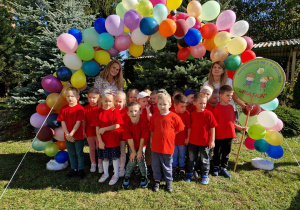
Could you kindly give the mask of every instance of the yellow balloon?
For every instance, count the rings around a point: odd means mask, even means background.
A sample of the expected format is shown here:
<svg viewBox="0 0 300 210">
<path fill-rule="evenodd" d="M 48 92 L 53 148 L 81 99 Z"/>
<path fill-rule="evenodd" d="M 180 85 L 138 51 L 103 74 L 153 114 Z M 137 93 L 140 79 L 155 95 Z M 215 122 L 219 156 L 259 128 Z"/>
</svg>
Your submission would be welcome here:
<svg viewBox="0 0 300 210">
<path fill-rule="evenodd" d="M 111 58 L 109 53 L 108 52 L 103 50 L 98 50 L 100 51 L 96 51 L 94 57 L 95 60 L 100 64 L 105 65 L 109 63 L 110 59 Z"/>
<path fill-rule="evenodd" d="M 125 25 L 124 27 L 124 31 L 126 34 L 130 31 L 129 28 L 128 29 Z"/>
<path fill-rule="evenodd" d="M 132 56 L 137 57 L 141 56 L 143 52 L 144 48 L 143 49 L 143 45 L 137 45 L 133 43 L 132 43 L 129 48 L 129 52 Z"/>
<path fill-rule="evenodd" d="M 82 69 L 80 69 L 74 73 L 71 78 L 71 82 L 72 86 L 76 88 L 80 88 L 84 86 L 86 83 L 86 77 Z"/>
<path fill-rule="evenodd" d="M 231 55 L 236 55 L 240 54 L 245 51 L 246 47 L 247 47 L 247 43 L 245 39 L 241 37 L 237 37 L 233 38 L 233 39 L 229 41 L 227 48 L 229 53 L 233 54 Z"/>
<path fill-rule="evenodd" d="M 169 8 L 171 10 L 175 10 L 180 7 L 181 3 L 182 5 L 182 0 L 167 0 L 167 8 Z"/>
<path fill-rule="evenodd" d="M 53 106 L 53 110 L 60 110 L 65 104 L 65 99 L 58 93 L 52 93 L 48 95 L 46 99 L 46 103 L 49 108 L 52 108 Z"/>
<path fill-rule="evenodd" d="M 193 1 L 189 2 L 189 3 L 187 7 L 187 12 L 190 17 L 198 18 L 200 15 L 202 11 L 202 8 L 200 2 L 196 1 Z"/>
<path fill-rule="evenodd" d="M 53 76 L 57 77 L 56 72 L 55 73 L 54 71 Z"/>
<path fill-rule="evenodd" d="M 63 97 L 66 98 L 66 89 L 70 87 L 72 87 L 72 85 L 71 84 L 68 84 L 64 85 L 64 86 L 61 92 Z"/>
<path fill-rule="evenodd" d="M 283 142 L 283 138 L 282 133 L 281 135 L 278 131 L 272 130 L 267 130 L 266 133 L 265 138 L 268 143 L 275 146 L 281 145 Z"/>
<path fill-rule="evenodd" d="M 229 33 L 225 31 L 220 31 L 222 32 L 217 33 L 215 37 L 214 36 L 214 41 L 215 45 L 219 47 L 220 46 L 224 46 L 228 44 L 230 40 L 230 33 Z"/>
</svg>

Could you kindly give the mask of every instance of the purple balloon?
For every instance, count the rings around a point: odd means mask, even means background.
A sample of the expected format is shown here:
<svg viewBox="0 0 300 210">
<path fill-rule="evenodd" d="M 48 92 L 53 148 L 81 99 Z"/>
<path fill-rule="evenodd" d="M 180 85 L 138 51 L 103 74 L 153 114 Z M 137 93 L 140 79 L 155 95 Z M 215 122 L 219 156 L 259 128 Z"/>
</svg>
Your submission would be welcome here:
<svg viewBox="0 0 300 210">
<path fill-rule="evenodd" d="M 43 89 L 49 92 L 53 93 L 60 92 L 63 88 L 62 84 L 59 79 L 58 79 L 54 76 L 50 75 L 43 77 L 41 84 L 42 82 L 42 85 Z"/>
<path fill-rule="evenodd" d="M 30 118 L 30 123 L 33 127 L 38 128 L 40 128 L 41 127 L 43 123 L 46 119 L 47 116 L 43 116 L 37 113 L 34 113 Z M 47 122 L 44 122 L 46 123 L 42 126 L 47 126 Z"/>
<path fill-rule="evenodd" d="M 114 57 L 118 55 L 119 54 L 119 50 L 115 47 L 115 44 L 113 47 L 107 50 L 106 51 L 111 55 L 109 56 Z"/>
<path fill-rule="evenodd" d="M 251 50 L 253 47 L 253 41 L 250 37 L 246 36 L 244 36 L 242 37 L 246 40 L 247 44 L 246 50 Z"/>
<path fill-rule="evenodd" d="M 130 46 L 132 42 L 131 37 L 128 35 L 122 35 L 118 36 L 115 40 L 115 46 L 117 50 L 122 51 L 127 50 Z"/>
<path fill-rule="evenodd" d="M 105 27 L 108 33 L 114 36 L 118 36 L 122 34 L 124 30 L 124 23 L 122 19 L 122 18 L 117 15 L 111 15 L 109 16 L 108 16 L 105 22 Z"/>
<path fill-rule="evenodd" d="M 130 10 L 126 12 L 124 16 L 124 22 L 127 28 L 131 30 L 138 28 L 140 23 L 140 18 L 138 14 L 135 10 Z"/>
</svg>

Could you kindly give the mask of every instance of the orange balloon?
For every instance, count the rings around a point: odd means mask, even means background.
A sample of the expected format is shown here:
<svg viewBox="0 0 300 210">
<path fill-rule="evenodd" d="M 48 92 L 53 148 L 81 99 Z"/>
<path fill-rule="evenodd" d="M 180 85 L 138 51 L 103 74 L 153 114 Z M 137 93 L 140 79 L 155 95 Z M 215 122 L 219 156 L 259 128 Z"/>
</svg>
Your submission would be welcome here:
<svg viewBox="0 0 300 210">
<path fill-rule="evenodd" d="M 180 49 L 184 48 L 178 44 L 180 43 L 177 43 L 178 48 Z"/>
<path fill-rule="evenodd" d="M 66 149 L 66 145 L 65 141 L 56 141 L 55 143 L 59 148 L 59 150 L 65 150 Z"/>
<path fill-rule="evenodd" d="M 215 42 L 214 44 L 214 39 L 205 39 L 203 43 L 206 49 L 206 50 L 211 51 L 216 47 Z"/>
<path fill-rule="evenodd" d="M 53 107 L 54 110 L 59 110 L 65 105 L 65 101 L 63 97 L 60 94 L 56 93 L 52 93 L 48 95 L 46 99 L 46 102 L 49 108 Z"/>
<path fill-rule="evenodd" d="M 53 113 L 59 114 L 60 110 L 54 110 Z"/>
<path fill-rule="evenodd" d="M 175 21 L 171 19 L 166 19 L 162 21 L 159 26 L 159 31 L 162 36 L 168 37 L 172 36 L 175 32 L 177 27 Z"/>
</svg>

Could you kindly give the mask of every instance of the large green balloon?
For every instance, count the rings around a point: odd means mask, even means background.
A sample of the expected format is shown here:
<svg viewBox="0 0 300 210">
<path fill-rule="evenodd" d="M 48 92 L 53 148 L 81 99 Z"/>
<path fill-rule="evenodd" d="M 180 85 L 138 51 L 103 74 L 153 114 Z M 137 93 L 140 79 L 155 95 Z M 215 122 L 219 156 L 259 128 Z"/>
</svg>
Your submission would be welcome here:
<svg viewBox="0 0 300 210">
<path fill-rule="evenodd" d="M 161 35 L 160 32 L 156 32 L 156 33 L 152 35 L 150 39 L 150 43 L 151 47 L 155 50 L 160 50 L 164 48 L 167 42 L 167 38 Z"/>
<path fill-rule="evenodd" d="M 59 151 L 59 148 L 57 144 L 53 143 L 52 143 L 48 145 L 47 145 L 45 149 L 45 154 L 50 157 L 52 157 L 56 155 Z"/>
<path fill-rule="evenodd" d="M 77 49 L 77 54 L 79 58 L 85 61 L 88 61 L 93 59 L 95 52 L 93 48 L 90 44 L 86 43 L 83 43 L 79 44 L 79 45 Z"/>
<path fill-rule="evenodd" d="M 220 4 L 218 2 L 214 1 L 208 1 L 202 5 L 202 12 L 200 16 L 198 17 L 202 20 L 209 21 L 213 20 L 218 17 L 218 16 L 220 12 Z"/>
<path fill-rule="evenodd" d="M 124 6 L 122 2 L 121 2 L 117 4 L 116 10 L 116 14 L 122 18 L 123 20 L 124 18 L 124 16 L 127 11 L 128 11 Z"/>
<path fill-rule="evenodd" d="M 253 125 L 257 123 L 257 117 L 259 116 L 255 115 L 253 116 L 249 116 L 248 120 L 247 127 L 251 127 Z M 239 123 L 243 126 L 245 125 L 246 119 L 247 116 L 243 113 L 242 112 L 239 116 Z"/>
<path fill-rule="evenodd" d="M 36 137 L 33 141 L 32 146 L 33 149 L 37 151 L 41 151 L 45 150 L 46 146 L 52 143 L 52 141 L 47 141 L 45 142 L 41 141 L 37 138 Z"/>
<path fill-rule="evenodd" d="M 234 71 L 238 69 L 240 66 L 242 62 L 240 56 L 238 55 L 230 55 L 225 61 L 225 65 L 228 71 L 229 70 Z"/>
<path fill-rule="evenodd" d="M 248 130 L 248 133 L 249 137 L 256 140 L 261 139 L 265 136 L 266 132 L 266 130 L 263 126 L 258 124 L 256 124 L 252 125 Z"/>
</svg>

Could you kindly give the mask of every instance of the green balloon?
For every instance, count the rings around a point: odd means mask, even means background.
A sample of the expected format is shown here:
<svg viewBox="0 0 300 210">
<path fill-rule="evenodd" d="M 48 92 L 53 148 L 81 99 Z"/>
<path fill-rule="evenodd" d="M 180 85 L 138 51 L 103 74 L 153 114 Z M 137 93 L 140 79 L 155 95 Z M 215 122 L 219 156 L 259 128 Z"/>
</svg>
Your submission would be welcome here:
<svg viewBox="0 0 300 210">
<path fill-rule="evenodd" d="M 234 71 L 238 69 L 240 66 L 242 62 L 240 56 L 238 55 L 230 55 L 225 61 L 225 65 L 228 71 L 229 70 Z"/>
<path fill-rule="evenodd" d="M 54 143 L 50 143 L 50 144 L 46 146 L 45 150 L 45 154 L 50 157 L 52 157 L 56 155 L 59 151 L 59 149 L 58 145 Z"/>
<path fill-rule="evenodd" d="M 124 16 L 127 11 L 127 10 L 124 6 L 122 2 L 118 3 L 118 4 L 116 8 L 116 14 L 119 16 L 123 19 L 124 19 Z"/>
<path fill-rule="evenodd" d="M 218 17 L 218 16 L 220 12 L 220 4 L 218 2 L 214 1 L 208 1 L 202 5 L 202 12 L 199 18 L 202 20 L 209 21 L 213 20 Z"/>
<path fill-rule="evenodd" d="M 263 126 L 258 124 L 256 124 L 252 125 L 248 130 L 248 133 L 249 137 L 256 140 L 261 139 L 265 136 L 266 132 L 266 130 Z"/>
<path fill-rule="evenodd" d="M 193 60 L 194 58 L 191 54 L 188 59 L 189 60 Z"/>
<path fill-rule="evenodd" d="M 77 54 L 79 58 L 85 61 L 88 61 L 94 58 L 94 56 L 95 52 L 93 48 L 90 44 L 86 43 L 83 43 L 79 44 L 79 45 L 77 49 Z"/>
<path fill-rule="evenodd" d="M 159 50 L 163 49 L 166 45 L 167 41 L 167 38 L 163 36 L 158 32 L 157 32 L 151 36 L 150 39 L 150 43 L 151 47 L 155 50 Z"/>
<path fill-rule="evenodd" d="M 86 43 L 87 43 L 94 47 L 95 46 L 99 46 L 97 40 L 99 35 L 94 28 L 88 28 L 84 30 L 82 34 L 82 38 L 85 44 Z"/>
<path fill-rule="evenodd" d="M 40 139 L 36 138 L 33 140 L 32 147 L 33 149 L 37 151 L 41 151 L 45 150 L 46 146 L 52 143 L 51 139 L 50 141 L 48 141 L 44 142 L 39 140 Z"/>
<path fill-rule="evenodd" d="M 258 116 L 256 115 L 254 116 L 249 116 L 248 120 L 247 127 L 251 127 L 253 125 L 257 123 L 257 118 Z M 239 116 L 239 122 L 243 127 L 245 124 L 247 116 L 243 113 L 242 112 Z"/>
</svg>

